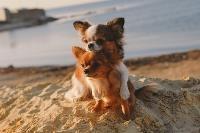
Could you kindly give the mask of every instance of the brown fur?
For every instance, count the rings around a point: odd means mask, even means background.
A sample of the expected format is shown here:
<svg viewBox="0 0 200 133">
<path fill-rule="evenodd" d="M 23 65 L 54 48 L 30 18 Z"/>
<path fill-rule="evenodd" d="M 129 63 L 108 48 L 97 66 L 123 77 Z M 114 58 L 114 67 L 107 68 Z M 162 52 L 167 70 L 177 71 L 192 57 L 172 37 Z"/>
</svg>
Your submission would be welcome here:
<svg viewBox="0 0 200 133">
<path fill-rule="evenodd" d="M 128 87 L 131 94 L 130 98 L 127 100 L 123 100 L 120 96 L 120 89 L 121 85 L 119 84 L 122 80 L 120 76 L 120 73 L 116 70 L 115 66 L 122 62 L 124 56 L 123 45 L 123 40 L 122 42 L 124 31 L 124 18 L 116 18 L 104 24 L 97 25 L 91 34 L 89 30 L 91 26 L 88 22 L 78 21 L 74 22 L 74 26 L 76 30 L 80 33 L 82 40 L 86 48 L 89 48 L 90 42 L 95 43 L 102 47 L 99 51 L 88 49 L 93 52 L 87 52 L 83 49 L 75 47 L 72 50 L 75 56 L 78 60 L 77 68 L 75 72 L 75 76 L 79 79 L 86 89 L 85 96 L 84 94 L 83 98 L 87 97 L 88 93 L 89 87 L 86 77 L 84 73 L 85 69 L 87 68 L 89 74 L 88 75 L 91 81 L 95 84 L 95 89 L 96 87 L 98 92 L 103 98 L 101 100 L 97 100 L 95 106 L 93 106 L 93 111 L 98 111 L 104 108 L 111 106 L 113 107 L 121 105 L 122 111 L 128 119 L 130 115 L 130 108 L 133 108 L 135 102 L 134 89 L 133 85 L 128 81 Z M 95 67 L 91 67 L 95 60 L 100 64 L 104 64 L 96 70 Z M 86 54 L 82 54 L 85 52 Z"/>
<path fill-rule="evenodd" d="M 105 57 L 104 55 L 96 53 L 90 52 L 85 51 L 85 50 L 78 47 L 73 47 L 72 50 L 73 54 L 74 54 L 78 61 L 78 67 L 75 72 L 80 79 L 80 81 L 83 81 L 83 84 L 87 84 L 85 78 L 83 78 L 84 76 L 84 70 L 88 70 L 88 76 L 87 78 L 92 82 L 95 87 L 96 90 L 99 94 L 101 98 L 100 99 L 96 99 L 96 103 L 92 108 L 93 111 L 99 111 L 103 110 L 107 108 L 113 108 L 115 109 L 121 106 L 122 111 L 126 119 L 130 119 L 130 114 L 133 107 L 135 103 L 134 88 L 131 82 L 130 81 L 127 83 L 131 94 L 130 98 L 127 100 L 123 100 L 120 96 L 120 91 L 121 79 L 120 74 L 113 66 Z"/>
<path fill-rule="evenodd" d="M 97 51 L 102 53 L 111 61 L 115 61 L 111 63 L 114 64 L 118 63 L 118 61 L 122 61 L 122 60 L 124 56 L 123 43 L 122 38 L 123 40 L 124 27 L 123 29 L 124 23 L 124 18 L 116 18 L 112 20 L 107 22 L 107 24 L 101 24 L 97 25 L 97 27 L 96 32 L 94 36 L 90 37 L 85 33 L 87 33 L 87 29 L 92 25 L 87 22 L 77 21 L 75 21 L 74 24 L 73 24 L 76 30 L 81 34 L 81 38 L 86 48 L 89 42 L 91 41 L 104 40 L 104 41 L 101 45 L 103 50 Z"/>
</svg>

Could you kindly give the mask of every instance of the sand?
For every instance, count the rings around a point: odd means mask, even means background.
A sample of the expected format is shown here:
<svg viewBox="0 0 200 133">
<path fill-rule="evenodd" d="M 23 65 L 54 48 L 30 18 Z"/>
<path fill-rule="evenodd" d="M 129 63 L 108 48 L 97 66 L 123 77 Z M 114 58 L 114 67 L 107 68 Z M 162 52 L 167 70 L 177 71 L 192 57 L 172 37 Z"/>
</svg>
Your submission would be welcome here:
<svg viewBox="0 0 200 133">
<path fill-rule="evenodd" d="M 163 57 L 147 58 L 126 61 L 130 71 L 130 78 L 136 88 L 142 88 L 136 93 L 137 99 L 136 104 L 130 120 L 128 121 L 122 119 L 121 114 L 109 110 L 105 112 L 96 113 L 92 113 L 86 108 L 95 100 L 90 100 L 73 103 L 68 102 L 64 98 L 64 93 L 71 88 L 71 83 L 70 78 L 73 72 L 74 68 L 73 66 L 63 67 L 44 67 L 14 68 L 12 67 L 0 69 L 0 132 L 12 133 L 13 132 L 48 132 L 46 133 L 55 132 L 63 133 L 66 132 L 101 132 L 105 133 L 120 132 L 132 133 L 133 132 L 188 132 L 198 133 L 200 130 L 200 77 L 200 51 L 193 51 L 184 53 L 187 58 L 174 61 Z M 196 54 L 195 59 L 190 53 Z M 160 58 L 164 60 L 159 61 Z M 168 57 L 171 55 L 165 55 Z M 136 63 L 134 65 L 130 63 Z"/>
</svg>

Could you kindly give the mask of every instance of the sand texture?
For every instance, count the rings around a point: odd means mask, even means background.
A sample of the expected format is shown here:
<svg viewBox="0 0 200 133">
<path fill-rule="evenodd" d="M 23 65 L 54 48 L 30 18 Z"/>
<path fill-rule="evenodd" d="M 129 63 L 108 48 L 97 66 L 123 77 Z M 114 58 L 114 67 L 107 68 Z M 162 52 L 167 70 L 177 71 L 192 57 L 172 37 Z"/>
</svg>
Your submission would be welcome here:
<svg viewBox="0 0 200 133">
<path fill-rule="evenodd" d="M 110 110 L 99 113 L 91 113 L 88 109 L 88 105 L 92 104 L 95 101 L 91 100 L 83 101 L 75 103 L 70 103 L 64 99 L 64 93 L 71 88 L 71 83 L 70 78 L 73 72 L 74 68 L 53 68 L 49 67 L 33 69 L 34 68 L 9 68 L 1 70 L 0 81 L 0 132 L 11 133 L 16 132 L 23 133 L 28 132 L 49 133 L 53 132 L 64 133 L 70 133 L 78 132 L 83 133 L 88 132 L 107 133 L 124 132 L 128 133 L 145 132 L 152 132 L 159 133 L 166 132 L 173 133 L 171 132 L 200 133 L 200 79 L 198 78 L 200 74 L 196 73 L 195 78 L 191 77 L 187 77 L 182 78 L 182 75 L 173 80 L 169 77 L 165 77 L 161 74 L 154 77 L 150 77 L 139 73 L 145 72 L 136 70 L 151 66 L 144 65 L 138 68 L 139 69 L 129 67 L 132 73 L 137 73 L 137 75 L 130 74 L 130 78 L 136 88 L 140 88 L 140 91 L 136 92 L 137 99 L 135 107 L 132 113 L 132 119 L 128 121 L 122 119 L 121 114 Z M 173 62 L 168 62 L 169 64 L 166 70 L 163 67 L 160 72 L 170 70 L 177 65 L 184 67 L 185 62 L 192 62 L 195 66 L 195 71 L 198 66 L 198 58 L 194 60 L 190 59 Z M 191 71 L 186 70 L 185 75 L 190 75 Z M 159 62 L 153 65 L 158 68 Z M 153 70 L 151 68 L 150 73 L 151 74 Z M 193 69 L 191 65 L 189 69 Z M 180 69 L 180 73 L 184 70 Z"/>
</svg>

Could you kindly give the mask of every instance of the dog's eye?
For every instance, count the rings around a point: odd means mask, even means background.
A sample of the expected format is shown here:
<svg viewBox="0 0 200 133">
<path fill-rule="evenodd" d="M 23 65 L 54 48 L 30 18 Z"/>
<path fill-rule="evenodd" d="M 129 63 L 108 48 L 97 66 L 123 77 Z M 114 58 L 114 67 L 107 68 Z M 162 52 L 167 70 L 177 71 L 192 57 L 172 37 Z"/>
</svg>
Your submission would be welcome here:
<svg viewBox="0 0 200 133">
<path fill-rule="evenodd" d="M 80 66 L 84 68 L 84 64 L 80 64 L 82 65 Z"/>
<path fill-rule="evenodd" d="M 82 37 L 82 41 L 85 43 L 88 43 L 87 39 L 83 38 Z"/>
<path fill-rule="evenodd" d="M 97 39 L 96 42 L 98 45 L 102 45 L 103 44 L 105 40 L 101 39 Z"/>
<path fill-rule="evenodd" d="M 100 66 L 100 63 L 96 62 L 94 62 L 93 65 L 94 68 L 96 68 Z"/>
</svg>

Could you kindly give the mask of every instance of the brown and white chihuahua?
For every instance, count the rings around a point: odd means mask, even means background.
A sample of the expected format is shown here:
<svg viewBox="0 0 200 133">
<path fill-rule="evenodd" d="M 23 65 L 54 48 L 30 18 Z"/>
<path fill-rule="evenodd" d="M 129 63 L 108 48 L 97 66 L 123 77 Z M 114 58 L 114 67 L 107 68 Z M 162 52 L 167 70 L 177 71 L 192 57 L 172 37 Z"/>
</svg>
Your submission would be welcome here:
<svg viewBox="0 0 200 133">
<path fill-rule="evenodd" d="M 122 111 L 126 119 L 130 119 L 130 115 L 131 111 L 132 110 L 135 103 L 135 97 L 134 93 L 135 91 L 133 86 L 131 82 L 128 81 L 127 84 L 128 88 L 131 93 L 131 95 L 128 99 L 124 100 L 124 99 L 120 97 L 120 89 L 122 81 L 121 80 L 121 74 L 110 62 L 106 57 L 105 55 L 98 53 L 87 51 L 79 47 L 74 47 L 73 46 L 72 51 L 77 60 L 77 68 L 75 72 L 76 75 L 83 76 L 83 77 L 79 79 L 85 79 L 85 80 L 81 82 L 84 84 L 88 84 L 91 90 L 93 96 L 96 102 L 94 106 L 92 106 L 91 110 L 95 112 L 103 110 L 107 108 L 110 108 L 115 109 L 121 106 Z"/>
<path fill-rule="evenodd" d="M 121 81 L 120 94 L 121 98 L 125 100 L 129 98 L 130 97 L 130 93 L 127 85 L 128 79 L 128 70 L 126 66 L 124 65 L 123 60 L 124 54 L 123 45 L 124 23 L 124 18 L 116 18 L 104 24 L 92 25 L 90 23 L 82 21 L 75 21 L 73 25 L 74 25 L 75 29 L 80 33 L 81 37 L 81 39 L 87 51 L 90 51 L 105 55 L 105 56 L 111 65 L 120 72 L 121 77 Z M 75 73 L 72 78 L 72 84 L 73 88 L 67 92 L 65 93 L 65 97 L 67 100 L 74 101 L 87 98 L 89 94 L 89 85 L 85 84 L 85 80 L 84 77 L 80 78 L 80 74 L 79 73 Z"/>
</svg>

